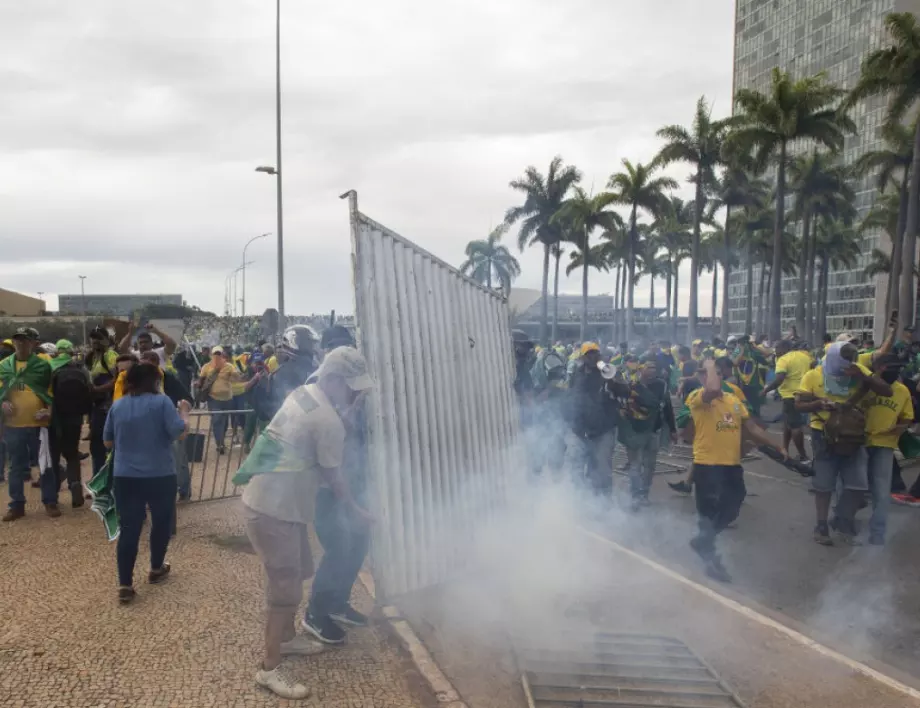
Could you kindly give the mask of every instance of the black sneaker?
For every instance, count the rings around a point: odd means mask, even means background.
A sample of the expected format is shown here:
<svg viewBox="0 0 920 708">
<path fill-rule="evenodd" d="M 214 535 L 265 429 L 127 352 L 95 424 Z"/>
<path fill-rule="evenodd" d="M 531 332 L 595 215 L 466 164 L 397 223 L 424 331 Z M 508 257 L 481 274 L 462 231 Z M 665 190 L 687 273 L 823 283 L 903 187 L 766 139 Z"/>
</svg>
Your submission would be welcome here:
<svg viewBox="0 0 920 708">
<path fill-rule="evenodd" d="M 827 522 L 818 522 L 814 530 L 814 541 L 820 545 L 829 546 L 834 546 L 830 533 L 829 527 Z"/>
<path fill-rule="evenodd" d="M 688 495 L 692 493 L 692 486 L 685 481 L 686 480 L 682 480 L 675 483 L 669 482 L 667 484 L 672 490 L 676 492 L 684 495 Z"/>
<path fill-rule="evenodd" d="M 367 616 L 357 611 L 349 605 L 342 612 L 332 613 L 329 615 L 331 619 L 338 623 L 356 627 L 363 627 L 367 626 L 368 622 Z"/>
<path fill-rule="evenodd" d="M 321 642 L 327 644 L 341 644 L 345 641 L 346 632 L 340 627 L 328 616 L 318 617 L 308 614 L 302 620 L 303 628 Z"/>
<path fill-rule="evenodd" d="M 707 562 L 705 571 L 708 577 L 723 583 L 732 583 L 732 578 L 722 563 L 720 557 L 717 555 L 713 555 Z"/>
</svg>

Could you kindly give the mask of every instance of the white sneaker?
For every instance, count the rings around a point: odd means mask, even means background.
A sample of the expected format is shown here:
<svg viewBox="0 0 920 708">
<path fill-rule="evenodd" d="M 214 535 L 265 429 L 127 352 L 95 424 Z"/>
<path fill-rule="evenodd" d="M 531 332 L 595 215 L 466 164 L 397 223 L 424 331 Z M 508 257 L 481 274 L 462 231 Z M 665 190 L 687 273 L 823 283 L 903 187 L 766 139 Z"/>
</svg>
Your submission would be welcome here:
<svg viewBox="0 0 920 708">
<path fill-rule="evenodd" d="M 320 653 L 324 651 L 326 647 L 318 642 L 313 641 L 303 635 L 295 635 L 295 637 L 288 641 L 281 644 L 281 656 L 296 655 L 312 655 Z"/>
<path fill-rule="evenodd" d="M 309 697 L 309 691 L 307 687 L 297 682 L 280 665 L 273 670 L 269 671 L 260 668 L 256 675 L 256 683 L 260 686 L 266 688 L 282 698 L 291 699 L 303 699 Z"/>
</svg>

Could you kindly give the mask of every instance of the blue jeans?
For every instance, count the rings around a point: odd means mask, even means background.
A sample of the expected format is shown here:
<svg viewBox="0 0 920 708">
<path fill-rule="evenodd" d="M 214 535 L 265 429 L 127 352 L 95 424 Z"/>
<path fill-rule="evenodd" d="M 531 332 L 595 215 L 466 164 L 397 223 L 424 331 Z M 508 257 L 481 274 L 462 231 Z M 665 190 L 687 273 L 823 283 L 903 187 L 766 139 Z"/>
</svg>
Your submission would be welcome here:
<svg viewBox="0 0 920 708">
<path fill-rule="evenodd" d="M 190 496 L 190 491 L 191 477 L 186 445 L 186 439 L 180 439 L 173 442 L 173 454 L 179 495 L 184 498 Z"/>
<path fill-rule="evenodd" d="M 660 432 L 650 432 L 646 433 L 632 433 L 628 438 L 631 445 L 624 445 L 627 456 L 631 495 L 633 499 L 648 499 L 658 455 L 660 440 Z"/>
<path fill-rule="evenodd" d="M 25 495 L 25 482 L 31 478 L 30 454 L 39 428 L 33 427 L 16 428 L 10 427 L 4 427 L 4 437 L 10 459 L 9 484 L 9 491 L 10 499 L 9 508 L 24 508 L 26 500 Z M 43 470 L 40 479 L 42 504 L 56 504 L 58 500 L 58 485 L 54 474 L 49 470 Z"/>
<path fill-rule="evenodd" d="M 168 546 L 174 514 L 176 490 L 176 478 L 174 474 L 162 477 L 142 478 L 115 476 L 113 482 L 113 490 L 119 515 L 120 534 L 118 539 L 116 553 L 119 584 L 125 586 L 133 586 L 133 576 L 142 528 L 147 515 L 147 508 L 150 508 L 151 524 L 149 537 L 150 551 L 150 570 L 157 570 L 162 568 Z"/>
<path fill-rule="evenodd" d="M 0 430 L 0 481 L 2 481 L 5 477 L 7 450 L 5 439 L 4 439 L 2 430 Z"/>
<path fill-rule="evenodd" d="M 315 502 L 315 529 L 324 552 L 313 582 L 307 616 L 322 617 L 342 612 L 349 603 L 352 588 L 368 551 L 369 541 L 369 527 L 358 520 L 336 500 L 331 489 L 323 488 L 318 491 Z"/>
<path fill-rule="evenodd" d="M 890 448 L 880 447 L 868 447 L 868 476 L 873 510 L 868 525 L 870 537 L 875 537 L 883 541 L 885 537 L 889 509 L 891 501 L 890 493 L 894 450 Z"/>
<path fill-rule="evenodd" d="M 224 442 L 230 420 L 230 414 L 222 412 L 233 410 L 233 400 L 221 401 L 213 399 L 208 399 L 208 410 L 215 414 L 211 416 L 211 426 L 215 444 L 219 448 L 224 446 Z"/>
</svg>

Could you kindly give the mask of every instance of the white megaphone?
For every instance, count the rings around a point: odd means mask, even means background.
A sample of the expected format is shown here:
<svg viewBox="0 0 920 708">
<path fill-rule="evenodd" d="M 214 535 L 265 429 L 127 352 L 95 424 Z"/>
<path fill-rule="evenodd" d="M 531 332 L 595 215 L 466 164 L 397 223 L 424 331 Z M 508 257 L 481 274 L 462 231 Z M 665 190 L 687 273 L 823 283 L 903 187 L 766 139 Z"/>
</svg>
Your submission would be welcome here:
<svg viewBox="0 0 920 708">
<path fill-rule="evenodd" d="M 606 380 L 610 380 L 614 378 L 616 374 L 616 368 L 610 364 L 602 361 L 597 362 L 597 367 L 601 374 L 602 378 Z"/>
</svg>

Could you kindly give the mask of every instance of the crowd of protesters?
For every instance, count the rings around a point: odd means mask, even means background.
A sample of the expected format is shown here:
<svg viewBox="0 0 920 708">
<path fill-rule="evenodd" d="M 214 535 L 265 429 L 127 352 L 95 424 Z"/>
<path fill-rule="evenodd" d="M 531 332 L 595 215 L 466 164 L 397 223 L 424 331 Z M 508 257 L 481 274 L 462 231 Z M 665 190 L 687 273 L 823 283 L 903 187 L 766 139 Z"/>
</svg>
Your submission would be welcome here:
<svg viewBox="0 0 920 708">
<path fill-rule="evenodd" d="M 899 458 L 920 456 L 920 439 L 913 435 L 920 385 L 920 347 L 909 328 L 899 332 L 895 315 L 880 347 L 846 332 L 813 348 L 792 331 L 784 339 L 768 345 L 766 337 L 736 336 L 677 347 L 664 340 L 636 350 L 626 345 L 603 347 L 594 342 L 537 347 L 524 332 L 515 331 L 516 381 L 531 473 L 572 477 L 599 495 L 612 494 L 615 449 L 621 445 L 627 461 L 621 470 L 628 478 L 628 507 L 636 513 L 647 506 L 659 449 L 681 439 L 692 446 L 693 463 L 686 478 L 668 485 L 679 494 L 695 493 L 700 529 L 689 545 L 703 558 L 708 575 L 727 583 L 731 578 L 715 549 L 715 536 L 737 520 L 745 495 L 742 460 L 753 447 L 810 480 L 815 506 L 814 540 L 821 545 L 861 545 L 857 512 L 865 506 L 872 507 L 866 528 L 868 544 L 884 545 L 890 503 L 920 507 L 920 478 L 907 490 L 902 479 Z M 763 407 L 772 397 L 782 404 L 779 418 L 769 419 Z M 782 422 L 782 440 L 766 432 L 770 424 Z"/>
</svg>

